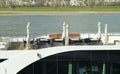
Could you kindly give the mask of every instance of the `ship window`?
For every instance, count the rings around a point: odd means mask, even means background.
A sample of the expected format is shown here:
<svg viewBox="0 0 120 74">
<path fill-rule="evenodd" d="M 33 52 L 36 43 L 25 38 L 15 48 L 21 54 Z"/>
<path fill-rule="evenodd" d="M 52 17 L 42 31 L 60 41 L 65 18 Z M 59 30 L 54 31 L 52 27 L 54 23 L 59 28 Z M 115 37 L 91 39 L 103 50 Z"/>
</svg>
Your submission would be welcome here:
<svg viewBox="0 0 120 74">
<path fill-rule="evenodd" d="M 112 74 L 119 74 L 120 72 L 120 60 L 118 61 L 114 61 L 111 63 L 111 67 L 110 70 Z"/>
<path fill-rule="evenodd" d="M 120 72 L 120 51 L 115 51 L 117 50 L 111 51 L 107 51 L 103 50 L 105 51 L 78 51 L 62 53 L 54 55 L 48 57 L 35 62 L 32 64 L 28 66 L 22 70 L 18 73 L 16 74 L 119 74 Z"/>
<path fill-rule="evenodd" d="M 6 60 L 8 59 L 0 59 L 0 63 Z"/>
<path fill-rule="evenodd" d="M 97 72 L 98 70 L 98 66 L 93 65 L 92 67 L 91 65 L 92 70 L 91 71 Z"/>
<path fill-rule="evenodd" d="M 72 64 L 70 67 L 70 64 L 68 65 L 68 62 L 64 61 L 59 61 L 58 64 L 58 74 L 68 74 L 68 66 L 69 68 L 69 69 L 72 68 Z"/>
</svg>

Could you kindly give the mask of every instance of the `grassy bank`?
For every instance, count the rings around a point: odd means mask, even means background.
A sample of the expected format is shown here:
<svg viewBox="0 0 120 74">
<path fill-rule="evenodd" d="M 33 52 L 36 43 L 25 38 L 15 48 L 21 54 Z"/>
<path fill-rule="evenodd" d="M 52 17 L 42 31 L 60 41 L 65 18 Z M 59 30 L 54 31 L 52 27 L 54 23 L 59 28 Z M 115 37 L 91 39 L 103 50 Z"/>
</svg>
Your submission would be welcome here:
<svg viewBox="0 0 120 74">
<path fill-rule="evenodd" d="M 120 6 L 96 6 L 92 8 L 91 8 L 87 6 L 86 7 L 82 6 L 76 6 L 70 7 L 72 6 L 68 6 L 66 7 L 15 7 L 14 9 L 9 7 L 0 7 L 0 11 L 51 11 L 49 12 L 54 11 L 61 11 L 59 12 L 66 11 L 66 12 L 69 11 L 67 12 L 74 11 L 120 11 Z"/>
</svg>

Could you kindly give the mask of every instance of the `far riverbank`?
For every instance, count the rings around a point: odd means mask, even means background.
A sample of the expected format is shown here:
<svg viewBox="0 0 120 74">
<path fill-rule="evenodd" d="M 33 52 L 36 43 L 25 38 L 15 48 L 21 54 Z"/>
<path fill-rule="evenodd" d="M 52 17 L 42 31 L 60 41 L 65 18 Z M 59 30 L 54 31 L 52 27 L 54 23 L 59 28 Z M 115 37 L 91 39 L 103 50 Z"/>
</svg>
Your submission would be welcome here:
<svg viewBox="0 0 120 74">
<path fill-rule="evenodd" d="M 120 11 L 115 12 L 111 11 L 108 12 L 104 11 L 99 12 L 95 11 L 77 11 L 73 12 L 75 11 L 67 12 L 62 12 L 56 11 L 58 12 L 53 11 L 49 12 L 51 11 L 47 12 L 33 11 L 0 11 L 0 15 L 61 15 L 74 14 L 80 14 L 78 13 L 85 14 L 95 14 L 102 13 L 100 14 L 105 13 L 120 13 Z"/>
<path fill-rule="evenodd" d="M 75 14 L 80 13 L 92 13 L 90 14 L 99 13 L 120 13 L 120 6 L 96 6 L 92 8 L 88 6 L 68 6 L 64 7 L 15 7 L 14 9 L 9 7 L 0 7 L 0 15 L 37 15 L 35 14 L 40 15 L 55 15 L 56 14 L 57 15 L 70 14 L 77 13 Z"/>
</svg>

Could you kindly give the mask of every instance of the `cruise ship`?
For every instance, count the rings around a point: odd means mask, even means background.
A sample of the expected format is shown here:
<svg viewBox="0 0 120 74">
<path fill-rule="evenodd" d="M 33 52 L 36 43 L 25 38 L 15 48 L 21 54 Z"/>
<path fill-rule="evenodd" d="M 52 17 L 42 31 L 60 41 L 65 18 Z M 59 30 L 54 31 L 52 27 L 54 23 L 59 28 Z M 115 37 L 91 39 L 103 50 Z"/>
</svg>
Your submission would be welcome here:
<svg viewBox="0 0 120 74">
<path fill-rule="evenodd" d="M 108 33 L 107 28 L 107 24 L 105 24 L 105 32 L 103 33 L 101 33 L 101 29 L 100 22 L 98 24 L 98 33 L 69 33 L 69 31 L 68 24 L 64 23 L 63 24 L 63 32 L 58 34 L 50 34 L 37 37 L 33 38 L 30 38 L 30 24 L 28 21 L 27 28 L 27 36 L 25 37 L 1 37 L 0 44 L 0 74 L 119 74 L 120 72 L 120 34 L 118 33 L 114 34 L 110 33 Z"/>
</svg>

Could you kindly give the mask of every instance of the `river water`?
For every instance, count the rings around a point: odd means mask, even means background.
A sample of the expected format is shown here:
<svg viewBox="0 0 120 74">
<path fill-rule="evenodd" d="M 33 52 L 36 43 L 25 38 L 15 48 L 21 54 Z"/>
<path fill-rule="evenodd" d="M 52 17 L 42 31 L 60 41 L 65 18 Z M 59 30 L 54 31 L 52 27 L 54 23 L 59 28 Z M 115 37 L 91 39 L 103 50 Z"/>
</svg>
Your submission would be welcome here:
<svg viewBox="0 0 120 74">
<path fill-rule="evenodd" d="M 78 14 L 67 14 L 55 15 L 57 14 L 53 15 L 9 15 L 3 16 L 5 15 L 0 15 L 0 37 L 5 36 L 26 36 L 26 26 L 27 22 L 31 22 L 30 27 L 31 32 L 31 36 L 33 36 L 33 37 L 45 34 L 54 33 L 61 33 L 62 31 L 62 26 L 63 22 L 67 22 L 65 23 L 69 24 L 69 32 L 74 33 L 97 33 L 97 24 L 99 21 L 101 22 L 102 32 L 104 32 L 104 24 L 108 24 L 108 32 L 112 33 L 117 32 L 117 33 L 119 32 L 120 34 L 120 13 L 102 13 L 96 14 L 98 13 L 90 14 L 84 14 L 80 13 Z"/>
</svg>

